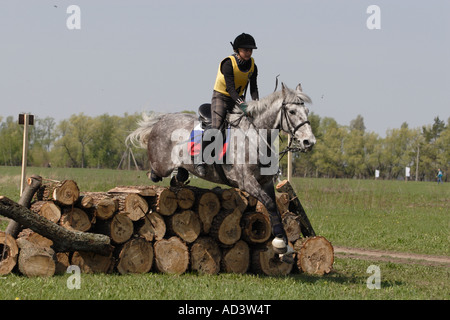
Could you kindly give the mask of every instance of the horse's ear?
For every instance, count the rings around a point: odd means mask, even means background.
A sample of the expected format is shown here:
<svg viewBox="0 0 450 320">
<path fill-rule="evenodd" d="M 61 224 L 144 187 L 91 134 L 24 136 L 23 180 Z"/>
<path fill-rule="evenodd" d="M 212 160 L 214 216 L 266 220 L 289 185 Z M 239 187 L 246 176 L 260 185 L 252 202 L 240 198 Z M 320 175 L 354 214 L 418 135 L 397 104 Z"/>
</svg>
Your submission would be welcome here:
<svg viewBox="0 0 450 320">
<path fill-rule="evenodd" d="M 288 89 L 286 85 L 282 82 L 281 84 L 282 86 L 282 92 L 283 96 L 287 96 L 286 95 Z"/>
<path fill-rule="evenodd" d="M 302 92 L 302 87 L 300 83 L 299 83 L 296 88 L 296 91 L 301 92 Z"/>
</svg>

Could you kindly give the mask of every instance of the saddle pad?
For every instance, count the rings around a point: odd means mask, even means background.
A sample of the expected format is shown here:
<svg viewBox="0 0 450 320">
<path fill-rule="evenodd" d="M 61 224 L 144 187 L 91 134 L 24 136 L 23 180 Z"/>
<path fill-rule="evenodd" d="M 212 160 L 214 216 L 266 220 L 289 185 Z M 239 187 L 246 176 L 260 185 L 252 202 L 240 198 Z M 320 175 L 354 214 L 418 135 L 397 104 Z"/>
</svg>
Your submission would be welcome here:
<svg viewBox="0 0 450 320">
<path fill-rule="evenodd" d="M 201 126 L 201 124 L 199 124 L 191 131 L 190 135 L 189 146 L 188 145 L 189 154 L 192 156 L 198 155 L 202 150 L 202 140 L 204 132 L 204 130 Z M 226 130 L 226 138 L 221 152 L 219 156 L 219 160 L 222 160 L 226 154 L 227 148 L 229 144 L 231 133 L 231 129 L 229 126 Z M 209 142 L 208 140 L 207 143 Z"/>
</svg>

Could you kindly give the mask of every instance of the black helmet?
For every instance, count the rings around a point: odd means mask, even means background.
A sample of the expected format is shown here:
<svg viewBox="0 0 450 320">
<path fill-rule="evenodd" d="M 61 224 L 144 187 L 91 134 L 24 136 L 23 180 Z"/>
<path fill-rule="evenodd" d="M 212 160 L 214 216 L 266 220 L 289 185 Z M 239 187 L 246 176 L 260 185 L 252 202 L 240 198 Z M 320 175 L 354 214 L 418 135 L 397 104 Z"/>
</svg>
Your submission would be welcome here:
<svg viewBox="0 0 450 320">
<path fill-rule="evenodd" d="M 257 49 L 256 44 L 254 39 L 251 35 L 244 33 L 240 34 L 242 35 L 237 36 L 233 43 L 230 42 L 234 50 L 237 50 L 238 48 Z"/>
</svg>

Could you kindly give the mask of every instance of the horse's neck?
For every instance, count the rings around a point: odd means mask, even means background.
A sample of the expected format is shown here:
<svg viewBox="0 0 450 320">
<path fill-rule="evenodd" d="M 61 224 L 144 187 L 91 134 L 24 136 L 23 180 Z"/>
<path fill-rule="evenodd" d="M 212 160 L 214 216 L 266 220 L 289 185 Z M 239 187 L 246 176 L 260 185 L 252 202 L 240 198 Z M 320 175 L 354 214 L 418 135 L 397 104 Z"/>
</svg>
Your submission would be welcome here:
<svg viewBox="0 0 450 320">
<path fill-rule="evenodd" d="M 262 104 L 257 107 L 262 111 L 255 115 L 250 121 L 256 128 L 261 129 L 270 129 L 278 127 L 279 123 L 279 110 L 273 107 L 273 103 L 271 104 L 268 103 L 264 101 L 258 101 L 254 103 Z"/>
</svg>

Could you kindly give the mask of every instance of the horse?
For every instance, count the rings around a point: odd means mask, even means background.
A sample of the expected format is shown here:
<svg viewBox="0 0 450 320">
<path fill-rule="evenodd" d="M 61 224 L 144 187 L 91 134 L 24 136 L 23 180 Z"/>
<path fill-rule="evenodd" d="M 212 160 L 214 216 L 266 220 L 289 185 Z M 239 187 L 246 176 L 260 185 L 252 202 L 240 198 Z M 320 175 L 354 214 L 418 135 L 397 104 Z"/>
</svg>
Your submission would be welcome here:
<svg viewBox="0 0 450 320">
<path fill-rule="evenodd" d="M 246 192 L 260 201 L 266 208 L 269 213 L 273 237 L 272 243 L 274 251 L 289 262 L 294 260 L 288 258 L 294 252 L 288 242 L 279 211 L 276 205 L 274 182 L 278 172 L 278 150 L 277 145 L 279 129 L 291 135 L 293 144 L 289 146 L 290 150 L 304 152 L 310 151 L 316 142 L 308 117 L 309 110 L 304 103 L 312 103 L 311 98 L 304 93 L 300 84 L 293 91 L 282 82 L 282 88 L 259 100 L 249 101 L 247 109 L 245 114 L 237 105 L 227 116 L 227 121 L 234 130 L 237 136 L 245 138 L 238 143 L 231 143 L 227 151 L 228 159 L 234 158 L 233 164 L 215 157 L 215 162 L 206 165 L 206 175 L 199 178 L 212 182 L 222 184 L 237 188 Z M 163 114 L 143 115 L 143 119 L 137 123 L 139 127 L 126 138 L 126 143 L 147 149 L 150 166 L 150 178 L 155 182 L 160 181 L 177 169 L 176 181 L 182 183 L 189 179 L 189 173 L 198 176 L 195 167 L 195 159 L 187 154 L 189 139 L 189 135 L 198 122 L 196 114 L 180 113 L 165 113 Z M 255 149 L 258 156 L 256 161 L 241 161 L 236 164 L 236 158 L 245 159 L 255 158 Z M 230 155 L 240 149 L 241 154 L 236 157 Z M 249 133 L 256 133 L 257 139 L 251 139 Z M 252 142 L 258 144 L 257 148 L 251 147 Z M 222 141 L 214 133 L 215 141 Z M 204 140 L 207 132 L 213 130 L 205 130 Z M 264 149 L 266 157 L 261 156 Z M 267 157 L 271 160 L 268 167 Z"/>
</svg>

